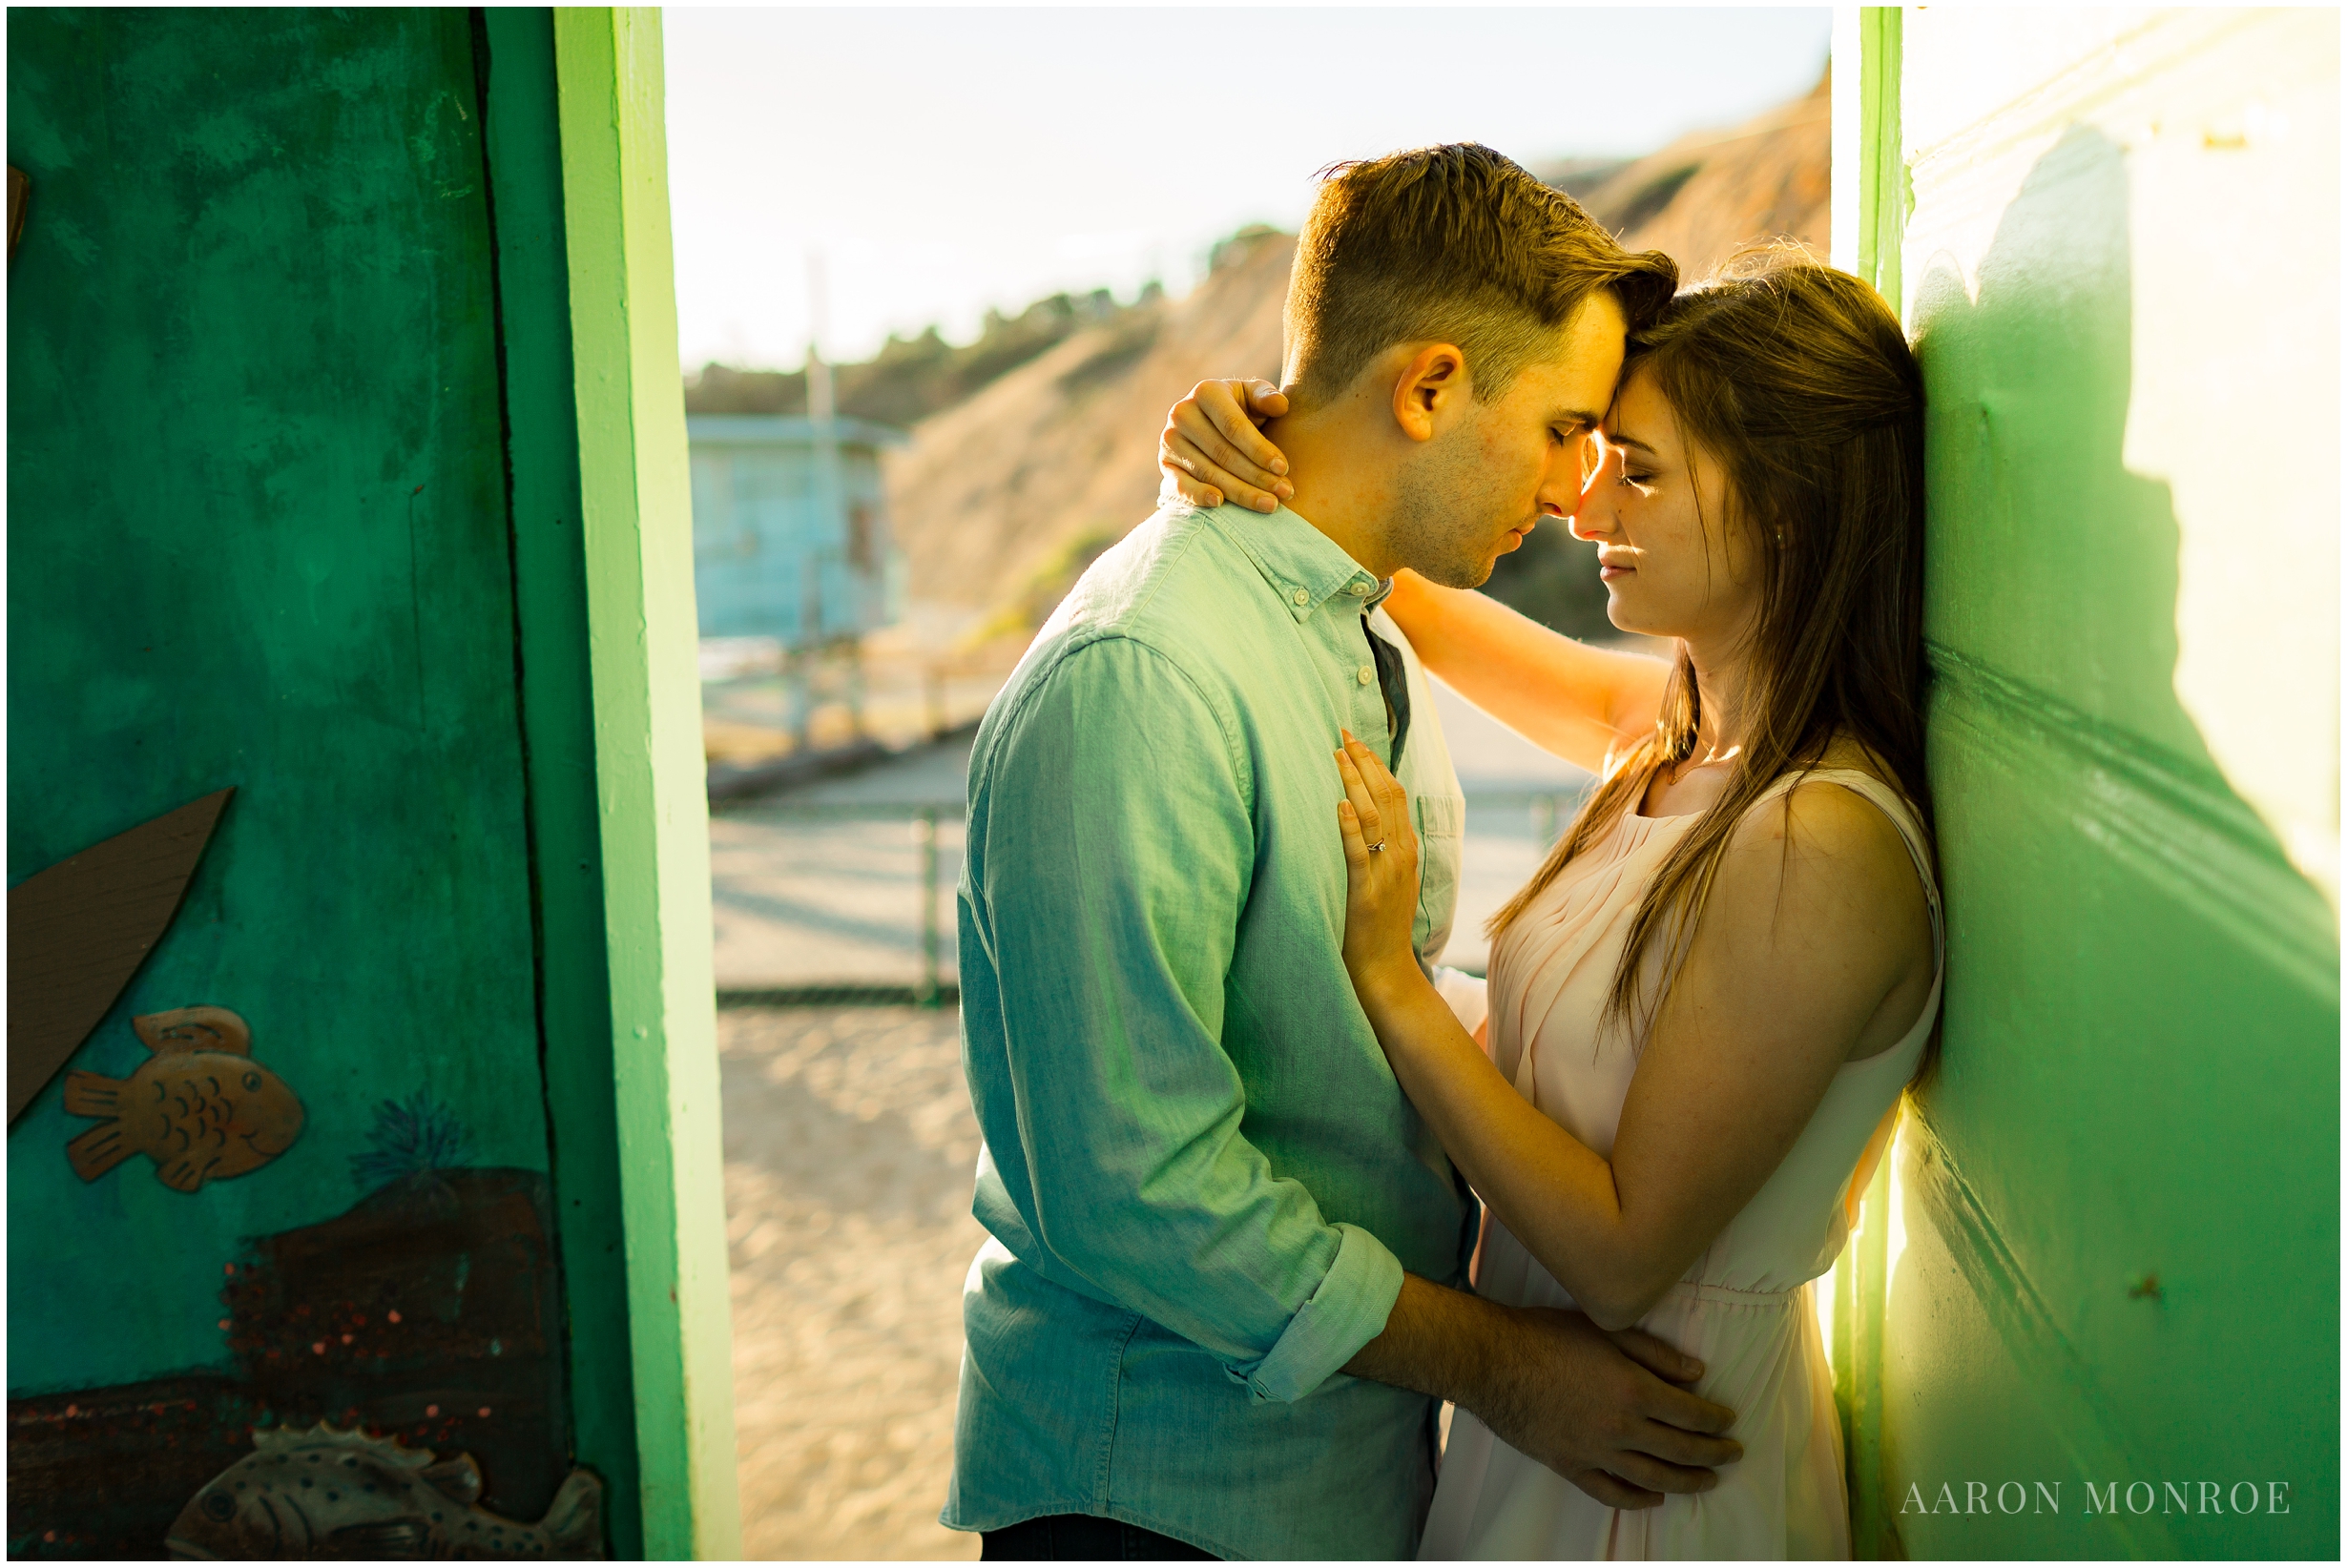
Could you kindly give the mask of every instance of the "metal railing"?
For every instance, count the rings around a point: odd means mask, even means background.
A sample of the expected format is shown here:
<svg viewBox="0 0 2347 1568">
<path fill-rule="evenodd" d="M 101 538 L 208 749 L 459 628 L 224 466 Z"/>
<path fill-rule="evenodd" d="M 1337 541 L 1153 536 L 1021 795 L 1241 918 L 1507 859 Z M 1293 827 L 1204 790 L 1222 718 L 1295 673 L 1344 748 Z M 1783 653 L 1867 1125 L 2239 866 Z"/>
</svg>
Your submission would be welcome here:
<svg viewBox="0 0 2347 1568">
<path fill-rule="evenodd" d="M 822 983 L 718 989 L 717 1003 L 721 1008 L 757 1005 L 897 1004 L 941 1007 L 959 1003 L 959 984 L 943 979 L 943 923 L 940 917 L 939 823 L 963 819 L 966 810 L 961 802 L 801 802 L 766 798 L 748 808 L 764 821 L 813 822 L 905 821 L 908 825 L 916 856 L 914 885 L 919 902 L 917 926 L 920 973 L 912 984 Z"/>
<path fill-rule="evenodd" d="M 793 824 L 905 822 L 913 854 L 911 892 L 919 903 L 913 923 L 917 970 L 909 984 L 834 980 L 722 988 L 717 995 L 719 1006 L 888 1004 L 943 1007 L 959 1003 L 958 977 L 947 978 L 942 877 L 941 825 L 962 820 L 966 808 L 954 801 L 801 801 L 769 796 L 733 809 L 764 821 Z M 1467 796 L 1469 833 L 1514 837 L 1521 832 L 1544 856 L 1587 793 L 1568 786 L 1557 789 L 1480 790 Z M 1522 829 L 1506 827 L 1494 813 L 1525 812 Z"/>
<path fill-rule="evenodd" d="M 923 972 L 916 998 L 917 1005 L 942 1006 L 942 990 L 939 980 L 940 966 L 940 935 L 938 914 L 938 880 L 939 861 L 936 842 L 939 807 L 927 806 L 915 809 L 913 833 L 920 859 L 921 912 L 921 935 Z"/>
</svg>

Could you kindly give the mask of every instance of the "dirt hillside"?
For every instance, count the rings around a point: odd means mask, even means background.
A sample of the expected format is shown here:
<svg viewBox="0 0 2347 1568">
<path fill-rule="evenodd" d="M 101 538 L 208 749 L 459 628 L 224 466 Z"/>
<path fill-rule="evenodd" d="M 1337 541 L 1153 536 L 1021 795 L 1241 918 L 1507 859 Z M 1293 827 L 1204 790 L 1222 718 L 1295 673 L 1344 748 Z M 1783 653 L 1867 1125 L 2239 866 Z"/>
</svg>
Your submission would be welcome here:
<svg viewBox="0 0 2347 1568">
<path fill-rule="evenodd" d="M 1167 405 L 1196 381 L 1210 375 L 1277 376 L 1281 312 L 1294 237 L 1260 230 L 1226 240 L 1207 279 L 1182 300 L 1126 309 L 1115 320 L 1078 332 L 964 402 L 916 424 L 910 447 L 890 455 L 887 478 L 894 527 L 909 557 L 913 599 L 983 612 L 1004 635 L 1036 624 L 1091 556 L 1152 511 L 1156 491 L 1155 443 Z M 1694 279 L 1746 241 L 1789 234 L 1822 252 L 1827 237 L 1828 101 L 1824 82 L 1813 93 L 1727 132 L 1694 134 L 1638 160 L 1564 163 L 1541 170 L 1635 249 L 1663 248 Z M 1566 541 L 1514 566 L 1519 575 L 1563 576 L 1548 556 Z"/>
<path fill-rule="evenodd" d="M 1040 567 L 1089 539 L 1114 538 L 1149 514 L 1156 492 L 1155 442 L 1170 402 L 1196 381 L 1216 373 L 1277 377 L 1281 311 L 1294 242 L 1291 236 L 1266 232 L 1226 240 L 1208 278 L 1183 299 L 1077 334 L 954 407 L 919 423 L 910 448 L 891 454 L 887 478 L 893 526 L 909 557 L 911 596 L 988 609 L 1018 594 Z"/>
<path fill-rule="evenodd" d="M 1830 164 L 1830 99 L 1823 79 L 1808 96 L 1778 107 L 1729 132 L 1697 133 L 1626 166 L 1588 190 L 1549 175 L 1634 249 L 1660 249 L 1677 258 L 1688 280 L 1696 279 L 1743 243 L 1783 236 L 1798 238 L 1822 254 L 1827 245 Z"/>
</svg>

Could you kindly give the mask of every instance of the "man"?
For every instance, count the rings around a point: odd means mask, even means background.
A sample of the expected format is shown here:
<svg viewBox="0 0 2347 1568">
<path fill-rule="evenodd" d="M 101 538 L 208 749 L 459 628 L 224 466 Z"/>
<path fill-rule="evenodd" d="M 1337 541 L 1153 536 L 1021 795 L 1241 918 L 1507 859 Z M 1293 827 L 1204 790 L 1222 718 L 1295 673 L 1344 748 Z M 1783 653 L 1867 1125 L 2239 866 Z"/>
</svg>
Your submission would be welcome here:
<svg viewBox="0 0 2347 1568">
<path fill-rule="evenodd" d="M 1345 890 L 1332 753 L 1345 728 L 1388 758 L 1411 793 L 1426 854 L 1416 940 L 1431 961 L 1450 926 L 1463 804 L 1416 658 L 1377 604 L 1397 567 L 1473 587 L 1542 515 L 1567 512 L 1578 491 L 1581 440 L 1610 402 L 1628 326 L 1658 306 L 1676 281 L 1667 258 L 1628 255 L 1567 198 L 1485 148 L 1449 145 L 1342 168 L 1326 181 L 1299 240 L 1286 317 L 1292 409 L 1273 434 L 1293 460 L 1292 509 L 1164 509 L 1094 565 L 1042 631 L 987 716 L 974 750 L 960 924 L 966 1064 L 985 1140 L 974 1210 L 992 1235 L 969 1273 L 954 1480 L 943 1522 L 986 1533 L 987 1558 L 1396 1558 L 1413 1555 L 1432 1488 L 1436 1413 L 1447 1397 L 1568 1476 L 1605 1471 L 1659 1490 L 1702 1491 L 1736 1449 L 1716 1436 L 1732 1416 L 1654 1375 L 1576 1314 L 1502 1309 L 1462 1289 L 1477 1220 L 1471 1195 L 1397 1086 L 1349 985 L 1340 954 Z M 1676 1380 L 1699 1370 L 1653 1340 L 1623 1343 Z"/>
</svg>

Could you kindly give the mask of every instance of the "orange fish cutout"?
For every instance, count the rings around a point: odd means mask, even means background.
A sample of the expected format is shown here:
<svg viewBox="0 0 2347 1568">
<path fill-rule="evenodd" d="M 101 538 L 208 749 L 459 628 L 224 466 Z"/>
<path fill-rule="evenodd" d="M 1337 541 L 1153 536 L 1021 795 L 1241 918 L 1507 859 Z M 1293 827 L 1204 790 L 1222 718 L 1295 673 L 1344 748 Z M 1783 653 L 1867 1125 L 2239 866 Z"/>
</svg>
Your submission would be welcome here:
<svg viewBox="0 0 2347 1568">
<path fill-rule="evenodd" d="M 221 1007 L 198 1006 L 134 1018 L 133 1028 L 154 1055 L 124 1081 L 77 1070 L 67 1075 L 63 1103 L 68 1113 L 107 1120 L 71 1141 L 66 1151 L 76 1174 L 91 1182 L 136 1153 L 156 1161 L 159 1181 L 177 1191 L 194 1193 L 208 1180 L 246 1175 L 283 1152 L 297 1139 L 306 1118 L 299 1100 L 279 1077 L 250 1061 L 250 1029 L 240 1017 Z"/>
</svg>

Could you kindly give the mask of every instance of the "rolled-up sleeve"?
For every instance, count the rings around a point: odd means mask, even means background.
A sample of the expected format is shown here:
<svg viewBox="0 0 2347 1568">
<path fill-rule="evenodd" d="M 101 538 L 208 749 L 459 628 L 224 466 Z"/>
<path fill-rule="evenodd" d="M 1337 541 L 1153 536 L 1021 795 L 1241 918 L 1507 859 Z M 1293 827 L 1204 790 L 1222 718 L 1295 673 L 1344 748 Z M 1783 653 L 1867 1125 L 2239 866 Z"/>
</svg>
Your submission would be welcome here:
<svg viewBox="0 0 2347 1568">
<path fill-rule="evenodd" d="M 1310 1393 L 1382 1331 L 1401 1289 L 1403 1272 L 1393 1253 L 1365 1229 L 1339 1223 L 1340 1248 L 1319 1287 L 1295 1314 L 1269 1353 L 1244 1374 L 1252 1392 L 1262 1400 L 1291 1401 Z"/>
<path fill-rule="evenodd" d="M 1130 638 L 1109 637 L 1071 650 L 1027 691 L 973 774 L 969 892 L 996 974 L 1003 1062 L 972 1064 L 971 1083 L 993 1158 L 1041 1267 L 1204 1346 L 1258 1399 L 1292 1401 L 1310 1393 L 1381 1331 L 1402 1282 L 1396 1256 L 1367 1230 L 1330 1222 L 1302 1185 L 1279 1175 L 1244 1135 L 1245 1085 L 1222 1043 L 1225 984 L 1257 853 L 1246 759 L 1232 721 L 1169 656 Z"/>
</svg>

